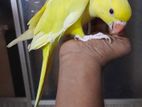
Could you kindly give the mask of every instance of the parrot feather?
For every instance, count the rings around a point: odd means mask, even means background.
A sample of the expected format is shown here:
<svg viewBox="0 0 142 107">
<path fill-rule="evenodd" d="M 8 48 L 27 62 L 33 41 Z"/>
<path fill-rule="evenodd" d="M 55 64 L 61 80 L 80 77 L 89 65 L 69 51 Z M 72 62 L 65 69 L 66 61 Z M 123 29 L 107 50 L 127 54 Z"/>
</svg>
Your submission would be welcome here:
<svg viewBox="0 0 142 107">
<path fill-rule="evenodd" d="M 34 37 L 33 32 L 33 31 L 34 30 L 30 29 L 26 31 L 21 35 L 6 46 L 9 48 L 13 46 L 19 42 L 26 40 L 32 39 Z"/>
<path fill-rule="evenodd" d="M 61 37 L 59 37 L 54 41 L 57 41 L 52 44 L 50 44 L 50 43 L 46 45 L 42 48 L 43 56 L 43 60 L 41 74 L 39 83 L 38 90 L 35 103 L 34 107 L 37 107 L 39 103 L 40 98 L 43 90 L 43 87 L 45 79 L 45 74 L 46 76 L 47 72 L 48 74 L 51 66 L 51 60 L 50 62 L 51 58 L 52 54 L 53 54 L 54 48 L 58 45 L 59 41 L 59 39 L 57 39 Z M 47 66 L 48 64 L 48 68 L 47 70 Z"/>
<path fill-rule="evenodd" d="M 47 69 L 48 59 L 50 55 L 50 51 L 52 46 L 52 44 L 49 44 L 45 45 L 42 49 L 43 57 L 43 61 L 42 66 L 40 79 L 38 89 L 35 103 L 35 107 L 37 107 L 37 106 L 39 102 L 39 100 L 41 96 L 42 91 L 45 78 L 47 72 L 46 71 Z"/>
<path fill-rule="evenodd" d="M 29 25 L 29 29 L 26 31 L 21 35 L 17 38 L 8 44 L 7 47 L 9 48 L 13 46 L 19 42 L 20 42 L 31 39 L 34 37 L 33 30 L 39 21 L 42 15 L 46 8 L 47 2 L 46 2 L 42 8 L 41 8 L 39 12 L 34 15 L 28 23 L 27 25 Z"/>
<path fill-rule="evenodd" d="M 44 5 L 40 10 L 40 11 L 37 12 L 31 19 L 28 23 L 27 25 L 29 25 L 29 28 L 34 28 L 38 23 L 42 15 L 46 8 L 47 4 L 46 2 Z"/>
</svg>

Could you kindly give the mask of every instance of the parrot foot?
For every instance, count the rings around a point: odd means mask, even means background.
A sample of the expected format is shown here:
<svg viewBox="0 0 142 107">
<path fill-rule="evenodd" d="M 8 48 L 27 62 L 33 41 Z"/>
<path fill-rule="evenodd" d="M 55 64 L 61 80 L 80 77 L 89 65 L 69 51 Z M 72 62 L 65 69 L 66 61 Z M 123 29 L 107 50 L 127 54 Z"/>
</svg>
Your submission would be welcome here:
<svg viewBox="0 0 142 107">
<path fill-rule="evenodd" d="M 75 36 L 75 40 L 79 40 L 84 42 L 95 39 L 101 40 L 99 39 L 104 39 L 109 41 L 109 43 L 112 43 L 111 37 L 110 37 L 107 35 L 100 32 L 99 33 L 92 35 L 86 35 L 83 37 L 81 37 L 78 35 Z"/>
</svg>

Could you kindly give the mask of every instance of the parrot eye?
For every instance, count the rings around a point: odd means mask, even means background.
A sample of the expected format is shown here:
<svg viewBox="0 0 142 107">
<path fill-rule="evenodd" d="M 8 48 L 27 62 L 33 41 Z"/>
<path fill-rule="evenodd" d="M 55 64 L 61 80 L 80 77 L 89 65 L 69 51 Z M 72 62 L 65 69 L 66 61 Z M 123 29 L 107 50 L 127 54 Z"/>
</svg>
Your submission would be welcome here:
<svg viewBox="0 0 142 107">
<path fill-rule="evenodd" d="M 111 8 L 109 11 L 109 12 L 112 16 L 114 14 L 114 10 Z"/>
</svg>

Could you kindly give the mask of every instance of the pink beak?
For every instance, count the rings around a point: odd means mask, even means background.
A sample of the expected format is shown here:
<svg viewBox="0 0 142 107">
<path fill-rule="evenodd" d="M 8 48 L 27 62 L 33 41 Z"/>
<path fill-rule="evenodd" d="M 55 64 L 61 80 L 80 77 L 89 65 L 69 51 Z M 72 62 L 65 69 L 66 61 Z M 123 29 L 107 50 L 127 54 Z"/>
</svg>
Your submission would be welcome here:
<svg viewBox="0 0 142 107">
<path fill-rule="evenodd" d="M 109 28 L 110 34 L 118 34 L 123 30 L 126 25 L 126 22 L 118 21 L 117 22 L 113 22 L 113 23 L 109 25 Z"/>
</svg>

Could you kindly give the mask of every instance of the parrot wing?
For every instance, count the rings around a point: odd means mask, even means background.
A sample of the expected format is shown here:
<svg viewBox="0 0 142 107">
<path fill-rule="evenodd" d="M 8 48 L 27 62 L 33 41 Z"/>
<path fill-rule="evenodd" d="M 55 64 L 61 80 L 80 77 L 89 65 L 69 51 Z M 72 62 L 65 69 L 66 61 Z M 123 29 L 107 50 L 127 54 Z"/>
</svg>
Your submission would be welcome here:
<svg viewBox="0 0 142 107">
<path fill-rule="evenodd" d="M 9 43 L 7 46 L 9 48 L 15 45 L 19 42 L 26 40 L 32 39 L 34 37 L 33 32 L 33 30 L 31 29 L 29 29 L 26 31 L 21 35 Z"/>
<path fill-rule="evenodd" d="M 37 12 L 30 20 L 27 25 L 29 25 L 29 28 L 35 28 L 39 21 L 45 10 L 47 6 L 47 1 L 42 7 L 40 10 L 40 11 Z"/>
<path fill-rule="evenodd" d="M 7 45 L 8 49 L 9 48 L 13 46 L 19 42 L 26 40 L 32 39 L 34 36 L 34 35 L 33 31 L 36 26 L 38 23 L 40 19 L 46 8 L 47 2 L 46 2 L 42 8 L 41 7 L 40 11 L 35 14 L 28 23 L 29 27 L 29 29 L 19 36 L 14 40 Z"/>
<path fill-rule="evenodd" d="M 83 13 L 89 2 L 89 0 L 55 0 L 49 0 L 47 3 L 46 8 L 37 25 L 35 28 L 34 33 L 35 35 L 32 41 L 30 46 L 29 47 L 30 49 L 28 50 L 34 50 L 40 48 L 50 42 L 52 43 L 57 37 L 61 35 L 71 26 L 78 20 Z"/>
</svg>

